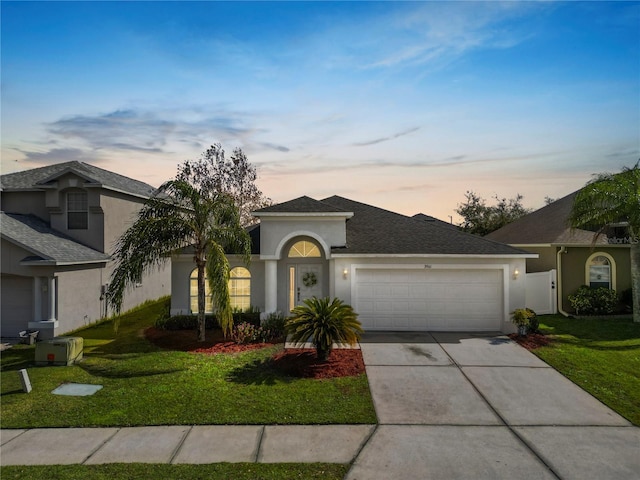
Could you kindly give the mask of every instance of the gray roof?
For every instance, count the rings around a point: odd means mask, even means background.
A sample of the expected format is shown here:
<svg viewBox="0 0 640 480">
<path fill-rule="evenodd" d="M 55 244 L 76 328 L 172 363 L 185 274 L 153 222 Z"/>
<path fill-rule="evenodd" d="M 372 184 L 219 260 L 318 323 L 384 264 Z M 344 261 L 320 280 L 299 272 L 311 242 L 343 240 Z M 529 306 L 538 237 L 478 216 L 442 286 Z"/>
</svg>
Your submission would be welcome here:
<svg viewBox="0 0 640 480">
<path fill-rule="evenodd" d="M 449 228 L 458 229 L 458 227 L 452 223 L 445 222 L 435 217 L 421 213 L 419 213 L 410 218 L 418 220 L 429 222 L 436 224 L 440 226 Z"/>
<path fill-rule="evenodd" d="M 349 212 L 314 199 L 307 196 L 303 196 L 292 200 L 278 204 L 273 205 L 260 209 L 255 212 L 258 216 L 262 213 L 345 213 L 349 213 Z"/>
<path fill-rule="evenodd" d="M 525 216 L 495 231 L 488 234 L 485 238 L 513 245 L 558 244 L 592 244 L 594 237 L 594 232 L 580 229 L 571 229 L 569 225 L 569 216 L 577 191 Z M 607 243 L 606 237 L 600 237 L 596 243 Z"/>
<path fill-rule="evenodd" d="M 355 213 L 353 217 L 346 221 L 347 243 L 346 247 L 333 248 L 332 252 L 338 254 L 387 254 L 476 255 L 523 255 L 527 253 L 510 246 L 459 231 L 450 227 L 424 221 L 337 196 L 333 196 L 321 201 L 332 207 Z"/>
<path fill-rule="evenodd" d="M 85 186 L 99 186 L 120 191 L 145 198 L 149 198 L 156 189 L 148 184 L 105 170 L 83 162 L 73 161 L 7 174 L 0 176 L 0 185 L 3 191 L 22 190 L 32 190 L 40 188 L 53 181 L 65 173 L 72 172 L 85 179 Z"/>
<path fill-rule="evenodd" d="M 26 261 L 50 265 L 96 263 L 106 262 L 111 258 L 107 255 L 99 252 L 77 242 L 61 233 L 50 228 L 49 224 L 35 216 L 1 212 L 0 230 L 2 237 L 33 254 L 22 261 Z"/>
</svg>

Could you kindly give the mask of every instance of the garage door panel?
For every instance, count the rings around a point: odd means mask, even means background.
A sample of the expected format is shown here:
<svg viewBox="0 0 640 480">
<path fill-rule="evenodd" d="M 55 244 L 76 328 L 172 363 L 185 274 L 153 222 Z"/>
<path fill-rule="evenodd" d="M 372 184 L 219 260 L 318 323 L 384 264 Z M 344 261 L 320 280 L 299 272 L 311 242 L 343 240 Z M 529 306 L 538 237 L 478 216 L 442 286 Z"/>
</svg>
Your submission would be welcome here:
<svg viewBox="0 0 640 480">
<path fill-rule="evenodd" d="M 503 294 L 502 271 L 497 269 L 473 270 L 366 269 L 356 269 L 355 305 L 365 329 L 392 330 L 499 330 L 503 314 L 502 296 Z"/>
</svg>

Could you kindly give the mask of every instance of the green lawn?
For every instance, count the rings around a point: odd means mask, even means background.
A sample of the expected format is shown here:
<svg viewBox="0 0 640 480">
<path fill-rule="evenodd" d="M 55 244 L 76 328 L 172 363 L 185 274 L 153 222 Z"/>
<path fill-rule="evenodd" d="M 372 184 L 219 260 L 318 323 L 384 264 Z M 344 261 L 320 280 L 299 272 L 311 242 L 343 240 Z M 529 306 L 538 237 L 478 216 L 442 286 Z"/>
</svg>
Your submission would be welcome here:
<svg viewBox="0 0 640 480">
<path fill-rule="evenodd" d="M 239 464 L 220 463 L 222 464 L 194 465 L 135 464 L 79 465 L 31 466 L 9 466 L 0 468 L 0 475 L 3 480 L 109 480 L 116 478 L 132 480 L 155 480 L 159 479 L 188 480 L 200 479 L 205 480 L 298 480 L 302 479 L 335 480 L 342 479 L 348 470 L 348 465 L 326 464 Z"/>
<path fill-rule="evenodd" d="M 557 370 L 617 412 L 635 424 L 640 426 L 640 324 L 633 323 L 631 319 L 573 319 L 557 315 L 540 317 L 542 331 L 553 336 L 554 340 L 551 345 L 534 350 L 534 353 Z"/>
<path fill-rule="evenodd" d="M 2 353 L 1 364 L 2 428 L 121 426 L 184 424 L 336 424 L 363 423 L 372 424 L 377 422 L 365 375 L 324 380 L 302 379 L 288 377 L 271 368 L 269 358 L 280 346 L 232 355 L 205 355 L 159 349 L 145 340 L 140 332 L 153 322 L 165 307 L 166 301 L 152 303 L 121 317 L 118 335 L 114 334 L 111 321 L 78 331 L 73 335 L 84 337 L 85 359 L 77 365 L 67 367 L 33 366 L 34 347 L 16 346 Z M 64 382 L 99 384 L 104 388 L 92 396 L 80 397 L 54 395 L 50 392 Z M 16 370 L 26 367 L 34 390 L 30 394 L 23 393 Z"/>
</svg>

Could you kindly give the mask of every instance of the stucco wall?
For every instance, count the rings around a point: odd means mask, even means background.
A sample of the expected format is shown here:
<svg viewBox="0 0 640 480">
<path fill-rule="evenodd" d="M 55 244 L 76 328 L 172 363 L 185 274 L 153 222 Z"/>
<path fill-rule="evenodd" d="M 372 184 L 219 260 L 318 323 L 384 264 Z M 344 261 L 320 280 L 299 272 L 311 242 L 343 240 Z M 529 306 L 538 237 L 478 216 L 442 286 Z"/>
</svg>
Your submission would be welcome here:
<svg viewBox="0 0 640 480">
<path fill-rule="evenodd" d="M 616 264 L 616 284 L 615 289 L 619 293 L 631 287 L 630 250 L 629 246 L 599 246 L 594 249 L 587 247 L 567 247 L 567 253 L 562 254 L 562 307 L 565 312 L 574 313 L 568 300 L 568 295 L 575 293 L 580 286 L 587 284 L 588 280 L 585 274 L 585 266 L 587 261 L 590 256 L 599 252 L 603 252 L 609 254 L 614 260 Z"/>
<path fill-rule="evenodd" d="M 307 235 L 323 246 L 324 254 L 327 255 L 329 248 L 346 245 L 346 225 L 344 217 L 291 217 L 283 218 L 277 217 L 261 219 L 261 245 L 260 250 L 262 258 L 280 256 L 283 245 L 293 238 Z"/>
<path fill-rule="evenodd" d="M 2 192 L 0 195 L 0 201 L 3 211 L 10 213 L 25 214 L 31 214 L 36 216 L 45 221 L 49 222 L 49 214 L 45 206 L 45 192 L 39 191 L 31 192 Z"/>
<path fill-rule="evenodd" d="M 540 258 L 533 258 L 527 259 L 527 273 L 540 272 L 546 272 L 553 269 L 556 269 L 556 254 L 559 247 L 552 246 L 547 247 L 519 247 L 528 252 L 538 254 Z"/>
</svg>

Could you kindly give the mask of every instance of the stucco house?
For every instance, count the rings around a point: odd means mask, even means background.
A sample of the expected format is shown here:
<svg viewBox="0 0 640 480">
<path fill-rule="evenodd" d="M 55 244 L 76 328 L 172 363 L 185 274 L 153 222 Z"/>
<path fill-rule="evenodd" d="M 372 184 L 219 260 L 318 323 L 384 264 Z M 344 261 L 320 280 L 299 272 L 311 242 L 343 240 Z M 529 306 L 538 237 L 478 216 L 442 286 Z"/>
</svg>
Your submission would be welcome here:
<svg viewBox="0 0 640 480">
<path fill-rule="evenodd" d="M 49 338 L 75 329 L 109 315 L 104 295 L 113 267 L 110 255 L 117 239 L 127 228 L 140 208 L 155 189 L 149 185 L 82 162 L 72 161 L 0 176 L 2 214 L 0 218 L 1 248 L 1 337 L 16 337 L 20 331 L 30 329 L 39 330 L 41 338 Z M 170 265 L 167 268 L 144 276 L 133 290 L 126 295 L 122 309 L 129 309 L 148 299 L 155 299 L 170 292 Z"/>
<path fill-rule="evenodd" d="M 414 218 L 337 196 L 321 200 L 302 197 L 253 212 L 260 222 L 251 228 L 252 258 L 248 268 L 234 255 L 229 256 L 232 267 L 230 285 L 232 304 L 238 308 L 254 307 L 265 313 L 280 311 L 286 313 L 310 296 L 338 297 L 353 306 L 366 330 L 443 331 L 513 331 L 509 312 L 524 306 L 525 296 L 524 274 L 526 260 L 537 255 L 487 239 L 463 233 L 443 222 L 426 221 L 423 217 Z M 197 289 L 195 265 L 189 251 L 172 258 L 172 314 L 188 314 L 197 312 Z"/>
<path fill-rule="evenodd" d="M 556 279 L 551 287 L 559 312 L 564 313 L 574 313 L 568 300 L 568 295 L 575 293 L 578 288 L 583 285 L 613 289 L 619 293 L 631 288 L 630 240 L 625 225 L 611 225 L 604 235 L 599 236 L 594 243 L 594 231 L 570 228 L 568 219 L 577 191 L 568 195 L 505 226 L 489 234 L 485 238 L 504 243 L 538 255 L 537 257 L 527 259 L 527 273 L 554 271 Z"/>
</svg>

